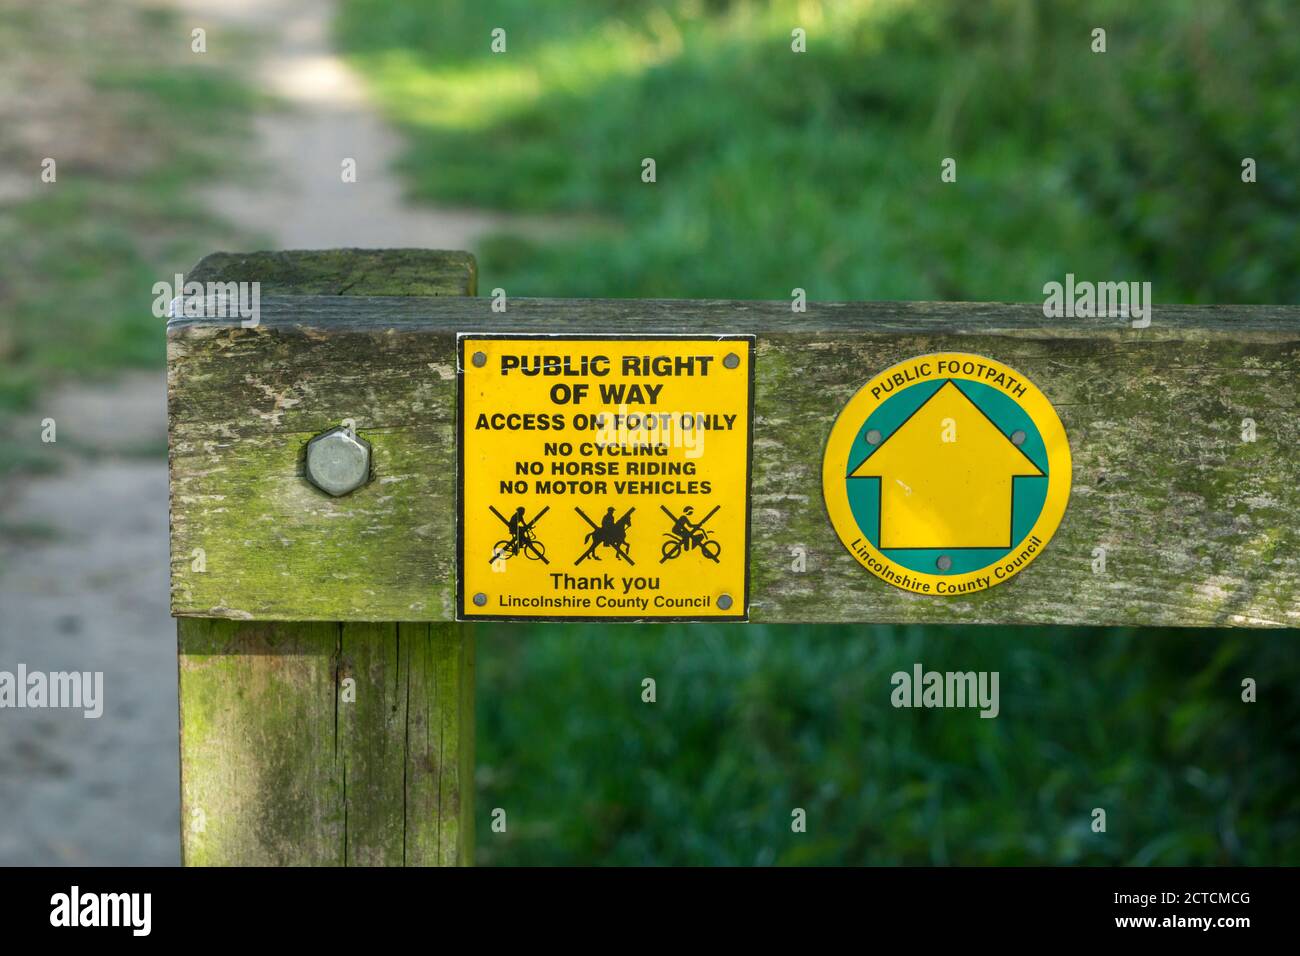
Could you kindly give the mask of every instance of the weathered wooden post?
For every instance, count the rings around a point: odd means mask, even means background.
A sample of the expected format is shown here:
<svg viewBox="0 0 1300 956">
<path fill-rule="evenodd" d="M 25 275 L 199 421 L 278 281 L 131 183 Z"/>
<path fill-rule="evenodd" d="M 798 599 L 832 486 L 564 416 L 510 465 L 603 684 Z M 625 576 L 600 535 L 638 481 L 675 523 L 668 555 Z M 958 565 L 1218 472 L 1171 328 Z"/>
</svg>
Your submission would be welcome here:
<svg viewBox="0 0 1300 956">
<path fill-rule="evenodd" d="M 416 600 L 393 604 L 367 584 L 374 573 L 428 583 L 430 568 L 448 568 L 448 541 L 440 540 L 437 516 L 410 509 L 398 486 L 450 501 L 454 367 L 403 362 L 403 333 L 360 320 L 340 339 L 310 327 L 175 319 L 168 333 L 174 608 L 182 614 L 202 605 L 212 616 L 178 620 L 181 733 L 182 846 L 184 864 L 452 865 L 472 862 L 474 647 L 471 626 L 448 623 L 446 597 L 430 584 Z M 477 274 L 472 256 L 457 252 L 345 250 L 208 256 L 187 279 L 201 283 L 260 282 L 261 296 L 472 296 Z M 371 447 L 370 480 L 353 493 L 335 498 L 310 484 L 304 474 L 306 444 L 346 420 Z M 411 404 L 393 405 L 387 399 L 397 377 L 409 383 Z M 400 527 L 406 548 L 394 549 L 392 535 Z"/>
<path fill-rule="evenodd" d="M 504 314 L 474 296 L 473 261 L 461 254 L 331 252 L 206 259 L 192 280 L 262 281 L 260 324 L 243 329 L 238 319 L 175 317 L 169 327 L 173 611 L 180 621 L 184 849 L 186 863 L 466 863 L 471 849 L 473 646 L 458 619 L 700 617 L 717 620 L 1281 627 L 1300 625 L 1300 377 L 1300 307 L 1158 307 L 1140 327 L 1126 318 L 1045 318 L 1042 304 L 817 303 L 796 314 L 788 303 L 513 299 Z M 337 460 L 308 467 L 308 443 L 343 425 Z M 370 444 L 369 480 L 356 490 L 353 438 Z M 654 428 L 687 429 L 685 448 L 660 438 L 640 437 Z"/>
</svg>

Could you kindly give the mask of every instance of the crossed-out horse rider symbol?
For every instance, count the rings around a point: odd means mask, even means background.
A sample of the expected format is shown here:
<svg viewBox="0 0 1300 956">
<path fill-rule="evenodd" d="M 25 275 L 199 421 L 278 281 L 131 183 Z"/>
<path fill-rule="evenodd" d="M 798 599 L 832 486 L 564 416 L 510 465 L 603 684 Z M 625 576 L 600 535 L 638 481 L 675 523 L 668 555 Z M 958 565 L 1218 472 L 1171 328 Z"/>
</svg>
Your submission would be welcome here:
<svg viewBox="0 0 1300 956">
<path fill-rule="evenodd" d="M 602 546 L 613 549 L 616 558 L 634 566 L 627 540 L 627 534 L 635 508 L 629 508 L 621 517 L 615 518 L 615 508 L 610 506 L 598 526 L 580 507 L 574 509 L 587 523 L 593 529 L 584 536 L 585 549 L 575 562 L 575 567 L 588 559 L 599 561 L 597 548 Z"/>
</svg>

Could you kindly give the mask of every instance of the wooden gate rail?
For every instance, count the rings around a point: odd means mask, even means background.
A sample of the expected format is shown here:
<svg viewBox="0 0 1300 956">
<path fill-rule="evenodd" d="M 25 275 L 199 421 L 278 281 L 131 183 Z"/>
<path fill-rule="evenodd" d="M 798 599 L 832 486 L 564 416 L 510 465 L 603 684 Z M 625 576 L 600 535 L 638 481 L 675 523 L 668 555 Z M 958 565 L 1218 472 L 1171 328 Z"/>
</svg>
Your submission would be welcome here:
<svg viewBox="0 0 1300 956">
<path fill-rule="evenodd" d="M 1282 627 L 1300 625 L 1300 374 L 1300 307 L 1155 307 L 1149 328 L 1135 330 L 1123 319 L 1045 319 L 1040 305 L 949 303 L 810 304 L 806 313 L 792 313 L 789 303 L 510 299 L 503 314 L 488 299 L 271 294 L 264 287 L 260 326 L 240 329 L 237 320 L 173 319 L 169 326 L 172 481 L 172 608 L 181 617 L 334 622 L 450 621 L 454 618 L 456 333 L 465 331 L 756 334 L 750 617 L 763 622 L 898 622 Z M 882 583 L 862 569 L 839 542 L 827 518 L 819 489 L 826 435 L 842 405 L 871 375 L 913 355 L 958 350 L 992 357 L 1028 375 L 1051 399 L 1067 429 L 1074 463 L 1073 489 L 1063 524 L 1035 564 L 1006 585 L 959 597 L 920 597 Z M 302 479 L 305 442 L 346 417 L 373 446 L 373 480 L 347 497 L 329 499 Z M 192 570 L 195 549 L 206 553 L 206 570 Z M 1255 440 L 1243 438 L 1247 418 L 1254 423 Z"/>
</svg>

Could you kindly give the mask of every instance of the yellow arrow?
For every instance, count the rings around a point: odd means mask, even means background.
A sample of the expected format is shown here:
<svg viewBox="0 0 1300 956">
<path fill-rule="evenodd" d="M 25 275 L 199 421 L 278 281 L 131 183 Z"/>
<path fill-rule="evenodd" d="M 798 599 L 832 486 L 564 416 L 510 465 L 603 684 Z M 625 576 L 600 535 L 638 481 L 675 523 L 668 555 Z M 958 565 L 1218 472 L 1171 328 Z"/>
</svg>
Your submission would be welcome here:
<svg viewBox="0 0 1300 956">
<path fill-rule="evenodd" d="M 849 474 L 848 478 L 880 478 L 880 549 L 907 548 L 1011 548 L 1014 477 L 1040 477 L 1044 474 L 950 379 Z"/>
</svg>

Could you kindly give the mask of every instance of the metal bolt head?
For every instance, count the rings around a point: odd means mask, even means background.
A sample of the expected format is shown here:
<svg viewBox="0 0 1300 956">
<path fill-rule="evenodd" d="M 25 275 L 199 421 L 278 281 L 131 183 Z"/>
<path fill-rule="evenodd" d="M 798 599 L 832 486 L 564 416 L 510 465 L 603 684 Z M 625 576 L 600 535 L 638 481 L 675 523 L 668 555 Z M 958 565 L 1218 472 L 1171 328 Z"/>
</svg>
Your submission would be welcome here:
<svg viewBox="0 0 1300 956">
<path fill-rule="evenodd" d="M 338 427 L 316 436 L 307 444 L 305 474 L 311 483 L 332 496 L 342 496 L 362 486 L 368 481 L 370 474 L 371 445 L 345 427 Z"/>
</svg>

